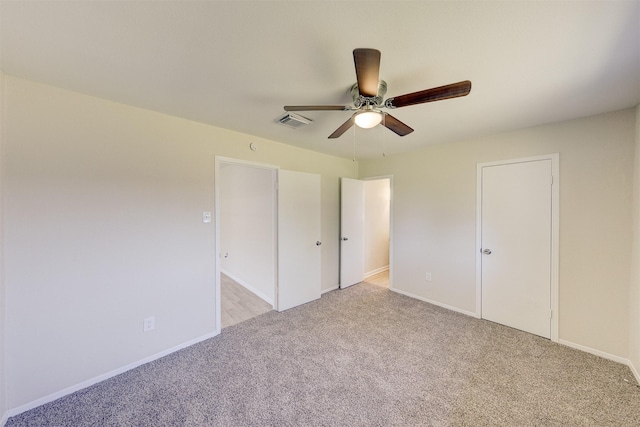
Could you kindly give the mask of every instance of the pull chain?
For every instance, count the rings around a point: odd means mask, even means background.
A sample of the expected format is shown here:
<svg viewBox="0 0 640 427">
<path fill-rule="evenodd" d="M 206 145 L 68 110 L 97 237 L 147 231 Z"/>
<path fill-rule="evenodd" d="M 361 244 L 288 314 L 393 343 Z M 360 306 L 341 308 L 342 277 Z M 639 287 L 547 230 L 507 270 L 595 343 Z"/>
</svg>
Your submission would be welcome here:
<svg viewBox="0 0 640 427">
<path fill-rule="evenodd" d="M 385 149 L 385 145 L 387 132 L 384 130 L 383 129 L 382 144 L 382 157 L 386 157 Z M 387 114 L 385 113 L 383 113 L 383 127 L 386 127 L 386 118 Z"/>
<path fill-rule="evenodd" d="M 353 154 L 352 161 L 355 162 L 356 162 L 356 127 L 358 127 L 354 125 L 353 128 Z"/>
</svg>

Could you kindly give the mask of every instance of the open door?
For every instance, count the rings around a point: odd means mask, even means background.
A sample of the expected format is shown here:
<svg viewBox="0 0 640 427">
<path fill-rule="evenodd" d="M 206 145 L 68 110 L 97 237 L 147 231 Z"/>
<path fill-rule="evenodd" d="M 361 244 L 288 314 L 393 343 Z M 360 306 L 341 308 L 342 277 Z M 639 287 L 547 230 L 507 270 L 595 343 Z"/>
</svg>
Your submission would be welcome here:
<svg viewBox="0 0 640 427">
<path fill-rule="evenodd" d="M 341 224 L 340 267 L 340 288 L 345 288 L 364 281 L 364 182 L 359 180 L 346 178 L 341 178 Z"/>
<path fill-rule="evenodd" d="M 277 310 L 282 311 L 320 298 L 321 294 L 321 186 L 320 175 L 284 170 L 278 170 L 278 273 Z"/>
</svg>

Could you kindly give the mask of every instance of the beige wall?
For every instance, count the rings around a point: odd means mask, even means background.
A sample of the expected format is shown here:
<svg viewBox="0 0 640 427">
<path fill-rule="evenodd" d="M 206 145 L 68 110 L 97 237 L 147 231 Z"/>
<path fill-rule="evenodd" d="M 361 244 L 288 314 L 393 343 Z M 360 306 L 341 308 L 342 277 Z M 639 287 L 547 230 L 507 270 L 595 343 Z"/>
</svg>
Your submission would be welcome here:
<svg viewBox="0 0 640 427">
<path fill-rule="evenodd" d="M 16 78 L 5 75 L 4 152 L 2 176 L 4 187 L 6 322 L 7 408 L 16 409 L 61 390 L 214 332 L 214 225 L 202 223 L 202 211 L 214 211 L 214 159 L 216 155 L 278 165 L 283 168 L 320 174 L 322 178 L 322 289 L 334 288 L 338 284 L 339 176 L 357 176 L 357 163 L 301 149 Z M 156 330 L 142 334 L 142 319 L 149 316 L 156 316 Z M 248 148 L 250 141 L 258 144 L 255 153 Z"/>
<path fill-rule="evenodd" d="M 4 137 L 6 128 L 5 123 L 5 106 L 4 75 L 0 72 L 0 425 L 3 425 L 3 421 L 7 411 L 6 398 L 5 352 L 5 326 L 6 322 L 5 307 L 4 260 L 4 243 L 3 226 L 4 222 L 3 199 L 2 195 L 3 183 Z"/>
<path fill-rule="evenodd" d="M 485 162 L 560 152 L 560 226 L 559 337 L 564 340 L 624 358 L 628 356 L 629 282 L 631 238 L 631 208 L 635 119 L 635 110 L 626 110 L 451 144 L 431 146 L 421 151 L 361 162 L 360 177 L 393 174 L 393 244 L 394 288 L 469 312 L 475 312 L 476 283 L 475 278 L 476 164 Z M 423 279 L 426 271 L 432 272 L 433 281 L 428 283 Z"/>
<path fill-rule="evenodd" d="M 629 359 L 632 364 L 636 377 L 640 382 L 640 104 L 636 109 L 636 133 L 634 163 L 633 188 L 633 243 L 631 273 L 631 283 L 629 297 L 630 307 L 629 326 L 630 324 L 629 355 Z"/>
</svg>

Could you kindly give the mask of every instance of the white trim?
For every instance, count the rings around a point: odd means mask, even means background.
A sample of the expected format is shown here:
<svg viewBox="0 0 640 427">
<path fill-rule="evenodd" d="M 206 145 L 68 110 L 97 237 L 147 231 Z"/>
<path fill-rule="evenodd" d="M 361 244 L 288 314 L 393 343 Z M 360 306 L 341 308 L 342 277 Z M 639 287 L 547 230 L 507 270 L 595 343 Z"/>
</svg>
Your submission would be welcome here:
<svg viewBox="0 0 640 427">
<path fill-rule="evenodd" d="M 335 285 L 337 286 L 324 290 L 321 291 L 321 295 L 322 295 L 329 292 L 340 289 L 339 285 Z"/>
<path fill-rule="evenodd" d="M 364 278 L 366 279 L 377 274 L 384 272 L 389 270 L 389 265 L 388 265 L 378 268 L 366 273 L 365 274 Z"/>
<path fill-rule="evenodd" d="M 551 340 L 556 343 L 559 339 L 559 261 L 560 211 L 559 205 L 560 201 L 560 160 L 559 153 L 549 154 L 552 161 L 552 223 L 551 252 L 552 256 L 551 261 L 551 307 L 552 311 L 551 334 Z"/>
<path fill-rule="evenodd" d="M 475 317 L 482 318 L 481 302 L 482 294 L 482 259 L 480 255 L 482 244 L 481 232 L 482 228 L 482 164 L 477 164 L 476 189 L 476 249 L 475 253 L 476 265 L 476 310 Z"/>
<path fill-rule="evenodd" d="M 166 356 L 170 354 L 208 339 L 216 336 L 219 333 L 213 332 L 178 345 L 132 363 L 84 381 L 28 403 L 9 410 L 5 416 L 12 417 L 24 412 L 35 408 L 75 392 L 86 388 L 115 376 Z"/>
<path fill-rule="evenodd" d="M 271 164 L 252 161 L 221 156 L 215 156 L 215 160 L 220 164 L 224 163 L 225 164 L 253 167 L 261 169 L 273 169 L 277 170 L 280 169 L 280 166 Z"/>
<path fill-rule="evenodd" d="M 456 312 L 469 316 L 473 317 L 477 317 L 476 313 L 462 309 L 439 302 L 417 295 L 401 290 L 393 288 L 393 289 L 390 288 L 391 291 L 416 299 Z"/>
<path fill-rule="evenodd" d="M 631 362 L 627 359 L 623 357 L 618 356 L 599 350 L 595 349 L 568 341 L 563 339 L 559 339 L 558 343 L 565 346 L 578 350 L 600 357 L 619 363 L 626 365 L 631 367 Z"/>
<path fill-rule="evenodd" d="M 560 181 L 559 164 L 559 152 L 544 155 L 482 163 L 477 163 L 476 194 L 476 312 L 475 317 L 482 318 L 481 302 L 482 294 L 482 266 L 480 252 L 482 245 L 481 233 L 482 221 L 482 169 L 485 167 L 543 160 L 551 160 L 552 174 L 552 202 L 551 241 L 551 282 L 550 303 L 552 312 L 550 338 L 554 342 L 558 342 L 559 338 L 558 326 L 559 312 L 559 223 L 560 216 L 559 203 L 560 199 L 559 194 Z"/>
<path fill-rule="evenodd" d="M 627 365 L 629 367 L 635 378 L 637 383 L 640 384 L 640 374 L 634 365 L 629 359 Z"/>
<path fill-rule="evenodd" d="M 274 302 L 273 297 L 270 297 L 262 292 L 256 289 L 248 283 L 224 269 L 221 268 L 221 272 L 246 289 L 257 296 L 261 299 L 273 306 Z"/>
<path fill-rule="evenodd" d="M 9 417 L 8 412 L 5 412 L 0 420 L 0 426 L 4 427 Z"/>
<path fill-rule="evenodd" d="M 274 294 L 272 306 L 277 310 L 278 291 L 277 268 L 277 258 L 278 254 L 277 247 L 277 237 L 278 233 L 277 224 L 277 172 L 280 167 L 275 165 L 244 160 L 220 156 L 215 156 L 214 161 L 214 194 L 215 250 L 215 312 L 215 325 L 218 335 L 221 331 L 221 288 L 220 280 L 221 264 L 220 241 L 220 202 L 219 198 L 220 190 L 220 171 L 222 164 L 226 164 L 272 170 L 273 183 L 275 187 L 273 208 L 274 212 L 274 231 L 275 235 L 274 242 Z"/>
</svg>

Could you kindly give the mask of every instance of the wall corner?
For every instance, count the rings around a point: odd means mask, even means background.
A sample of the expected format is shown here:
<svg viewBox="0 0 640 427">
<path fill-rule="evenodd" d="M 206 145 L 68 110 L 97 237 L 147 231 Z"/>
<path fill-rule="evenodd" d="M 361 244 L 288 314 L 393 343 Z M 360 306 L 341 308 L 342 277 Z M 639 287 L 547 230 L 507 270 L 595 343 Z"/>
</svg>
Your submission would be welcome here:
<svg viewBox="0 0 640 427">
<path fill-rule="evenodd" d="M 6 383 L 6 372 L 5 363 L 6 357 L 5 342 L 5 315 L 6 311 L 5 307 L 6 301 L 5 295 L 4 266 L 4 191 L 3 176 L 4 170 L 3 166 L 4 158 L 4 142 L 6 134 L 6 105 L 5 76 L 0 70 L 0 426 L 4 426 L 7 420 L 8 414 L 7 410 Z"/>
<path fill-rule="evenodd" d="M 629 366 L 637 380 L 640 384 L 640 274 L 640 103 L 636 108 L 635 136 L 633 176 L 632 221 L 632 234 L 631 263 L 629 298 Z"/>
</svg>

